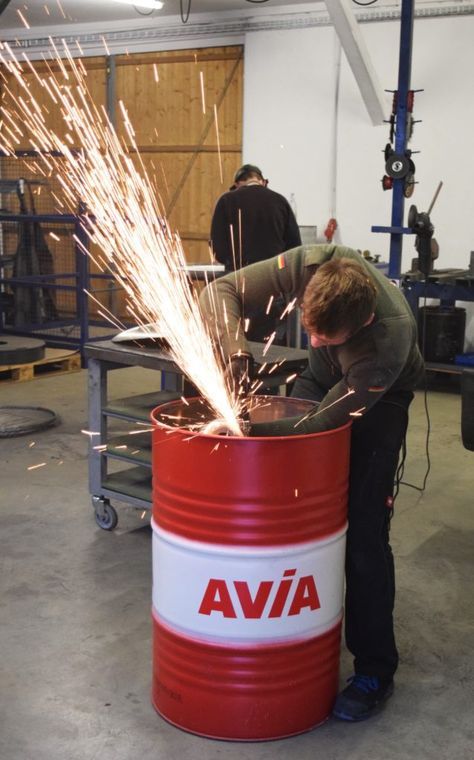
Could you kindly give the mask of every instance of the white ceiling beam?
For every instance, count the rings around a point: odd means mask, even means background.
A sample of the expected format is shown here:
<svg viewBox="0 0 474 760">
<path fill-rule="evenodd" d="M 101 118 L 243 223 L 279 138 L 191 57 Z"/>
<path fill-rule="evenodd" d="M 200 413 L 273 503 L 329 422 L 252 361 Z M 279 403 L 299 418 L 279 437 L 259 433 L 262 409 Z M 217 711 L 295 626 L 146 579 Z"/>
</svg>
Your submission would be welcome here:
<svg viewBox="0 0 474 760">
<path fill-rule="evenodd" d="M 370 56 L 351 8 L 349 0 L 325 0 L 328 12 L 357 83 L 368 112 L 374 126 L 381 125 L 386 117 L 388 109 L 388 99 L 379 83 L 378 78 L 370 60 Z"/>
</svg>

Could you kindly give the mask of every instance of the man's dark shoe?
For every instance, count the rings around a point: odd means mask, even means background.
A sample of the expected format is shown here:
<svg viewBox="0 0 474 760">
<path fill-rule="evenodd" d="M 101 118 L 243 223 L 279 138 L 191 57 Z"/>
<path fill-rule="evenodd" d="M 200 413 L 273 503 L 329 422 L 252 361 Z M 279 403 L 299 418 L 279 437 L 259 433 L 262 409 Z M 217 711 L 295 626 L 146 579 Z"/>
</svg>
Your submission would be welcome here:
<svg viewBox="0 0 474 760">
<path fill-rule="evenodd" d="M 362 676 L 357 674 L 348 679 L 349 685 L 338 695 L 333 711 L 333 716 L 341 720 L 350 721 L 361 721 L 368 718 L 381 709 L 388 698 L 393 694 L 394 686 L 393 680 L 387 681 L 383 681 L 377 677 Z"/>
</svg>

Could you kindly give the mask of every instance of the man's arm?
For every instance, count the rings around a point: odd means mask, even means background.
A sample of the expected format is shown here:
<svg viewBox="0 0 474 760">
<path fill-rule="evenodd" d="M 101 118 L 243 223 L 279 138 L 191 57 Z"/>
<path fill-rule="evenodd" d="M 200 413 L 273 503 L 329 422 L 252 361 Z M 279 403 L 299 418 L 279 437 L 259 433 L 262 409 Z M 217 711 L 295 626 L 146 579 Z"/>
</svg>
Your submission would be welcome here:
<svg viewBox="0 0 474 760">
<path fill-rule="evenodd" d="M 314 271 L 314 267 L 307 266 L 303 248 L 299 247 L 275 257 L 253 264 L 219 279 L 207 286 L 203 291 L 200 298 L 202 312 L 213 334 L 221 345 L 226 356 L 242 351 L 248 352 L 249 348 L 244 333 L 245 310 L 265 310 L 271 299 L 283 294 L 286 300 L 290 301 L 301 296 L 309 279 Z"/>
<path fill-rule="evenodd" d="M 396 381 L 406 362 L 414 338 L 413 327 L 409 319 L 403 320 L 396 319 L 381 328 L 375 328 L 381 336 L 376 335 L 369 350 L 362 356 L 349 365 L 342 379 L 331 388 L 306 418 L 294 418 L 273 422 L 252 425 L 251 436 L 293 435 L 320 432 L 339 427 L 361 416 L 379 402 Z M 372 332 L 370 327 L 367 332 Z"/>
<path fill-rule="evenodd" d="M 304 416 L 284 419 L 271 422 L 252 424 L 250 436 L 286 436 L 316 433 L 338 428 L 356 419 L 363 414 L 382 398 L 388 387 L 381 387 L 353 386 L 348 381 L 347 377 L 339 382 L 325 395 L 320 404 L 315 404 L 314 408 Z"/>
</svg>

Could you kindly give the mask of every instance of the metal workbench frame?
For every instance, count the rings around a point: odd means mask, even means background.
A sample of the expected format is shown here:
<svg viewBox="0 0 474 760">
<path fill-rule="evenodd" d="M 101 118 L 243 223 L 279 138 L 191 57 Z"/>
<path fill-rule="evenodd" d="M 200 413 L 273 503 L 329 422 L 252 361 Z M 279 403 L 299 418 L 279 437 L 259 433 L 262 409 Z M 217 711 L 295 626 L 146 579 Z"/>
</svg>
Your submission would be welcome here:
<svg viewBox="0 0 474 760">
<path fill-rule="evenodd" d="M 102 341 L 84 346 L 88 363 L 89 432 L 91 437 L 89 455 L 89 490 L 92 498 L 112 498 L 129 503 L 137 507 L 150 508 L 151 500 L 144 500 L 103 487 L 107 472 L 107 458 L 101 450 L 96 448 L 107 444 L 107 428 L 108 416 L 104 413 L 108 400 L 108 373 L 113 370 L 133 366 L 137 366 L 162 372 L 161 389 L 166 390 L 177 391 L 181 389 L 183 380 L 180 370 L 161 349 L 152 349 L 126 346 L 110 341 Z"/>
</svg>

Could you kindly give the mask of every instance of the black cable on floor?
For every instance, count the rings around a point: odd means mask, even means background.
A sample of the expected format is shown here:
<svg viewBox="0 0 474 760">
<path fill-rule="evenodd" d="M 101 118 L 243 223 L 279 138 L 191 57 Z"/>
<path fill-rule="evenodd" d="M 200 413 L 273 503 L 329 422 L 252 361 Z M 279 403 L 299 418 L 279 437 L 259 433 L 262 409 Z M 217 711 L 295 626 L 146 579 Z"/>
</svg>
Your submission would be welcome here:
<svg viewBox="0 0 474 760">
<path fill-rule="evenodd" d="M 406 437 L 402 446 L 402 458 L 396 472 L 394 500 L 399 493 L 400 484 L 414 489 L 422 493 L 425 491 L 426 485 L 431 467 L 429 444 L 431 428 L 431 424 L 428 403 L 428 391 L 427 372 L 425 366 L 424 371 L 424 406 L 427 423 L 427 430 L 425 442 L 425 452 L 427 463 L 427 467 L 421 487 L 402 480 L 405 466 L 406 454 Z M 423 297 L 423 313 L 421 343 L 421 351 L 423 360 L 425 360 L 426 326 L 426 311 L 427 289 L 427 276 L 424 282 L 425 285 Z"/>
</svg>

